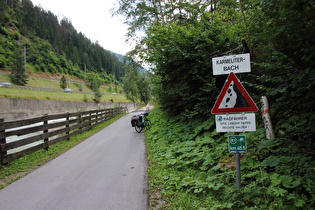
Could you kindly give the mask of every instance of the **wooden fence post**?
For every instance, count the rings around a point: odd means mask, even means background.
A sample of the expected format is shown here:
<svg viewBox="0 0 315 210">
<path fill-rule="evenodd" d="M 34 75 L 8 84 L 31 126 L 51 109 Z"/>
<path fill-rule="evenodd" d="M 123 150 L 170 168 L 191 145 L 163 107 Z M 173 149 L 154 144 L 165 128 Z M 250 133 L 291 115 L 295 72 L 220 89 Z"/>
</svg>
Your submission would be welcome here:
<svg viewBox="0 0 315 210">
<path fill-rule="evenodd" d="M 91 124 L 92 116 L 92 111 L 89 111 L 89 117 L 90 115 L 89 119 L 90 117 L 89 122 L 90 122 L 89 125 L 90 127 L 92 123 Z"/>
<path fill-rule="evenodd" d="M 6 138 L 1 138 L 0 141 L 0 161 L 1 165 L 5 164 L 3 162 L 3 158 L 2 160 L 3 155 L 6 155 L 7 153 L 7 151 L 2 151 L 2 147 L 1 144 L 5 144 L 6 142 Z M 0 126 L 4 121 L 4 119 L 0 119 Z M 0 130 L 0 133 L 4 133 L 6 131 L 4 130 Z"/>
<path fill-rule="evenodd" d="M 101 112 L 101 121 L 104 122 L 106 117 L 106 111 L 103 109 Z"/>
<path fill-rule="evenodd" d="M 69 112 L 67 112 L 66 122 L 67 120 L 66 128 L 70 129 L 69 128 Z M 69 137 L 70 131 L 69 129 L 66 133 L 67 137 L 68 136 L 67 140 L 71 139 Z"/>
<path fill-rule="evenodd" d="M 272 125 L 271 120 L 269 113 L 269 108 L 268 101 L 266 96 L 262 96 L 261 98 L 262 106 L 261 110 L 262 112 L 262 117 L 264 124 L 266 132 L 266 135 L 267 139 L 273 139 L 275 138 Z"/>
<path fill-rule="evenodd" d="M 109 120 L 110 118 L 110 109 L 107 109 L 106 112 L 106 120 Z"/>
<path fill-rule="evenodd" d="M 79 119 L 78 124 L 79 124 L 78 129 L 81 131 L 79 132 L 81 135 L 82 131 L 82 124 L 81 126 L 82 122 L 82 116 L 80 111 L 79 115 Z"/>
<path fill-rule="evenodd" d="M 47 145 L 45 148 L 47 151 L 49 147 L 48 145 L 48 140 L 50 140 L 48 138 L 44 138 L 44 144 L 46 144 Z M 43 115 L 45 116 L 43 124 L 46 125 L 48 125 L 48 121 L 47 118 L 48 114 Z M 48 133 L 48 129 L 47 129 L 43 130 L 44 137 L 45 135 L 46 134 Z"/>
<path fill-rule="evenodd" d="M 97 110 L 95 116 L 96 114 L 96 126 L 99 122 L 99 119 L 98 121 L 99 117 L 99 110 Z"/>
</svg>

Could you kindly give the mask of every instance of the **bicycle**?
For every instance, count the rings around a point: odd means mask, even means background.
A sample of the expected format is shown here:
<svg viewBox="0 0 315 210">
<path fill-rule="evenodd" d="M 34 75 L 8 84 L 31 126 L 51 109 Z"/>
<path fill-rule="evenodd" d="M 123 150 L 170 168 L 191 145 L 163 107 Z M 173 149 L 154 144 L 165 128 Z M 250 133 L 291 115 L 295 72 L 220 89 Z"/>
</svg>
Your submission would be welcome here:
<svg viewBox="0 0 315 210">
<path fill-rule="evenodd" d="M 151 125 L 151 123 L 147 118 L 148 113 L 146 112 L 144 113 L 143 113 L 139 115 L 134 115 L 131 119 L 131 123 L 132 127 L 135 127 L 135 129 L 139 134 L 142 130 L 146 129 L 150 129 Z"/>
</svg>

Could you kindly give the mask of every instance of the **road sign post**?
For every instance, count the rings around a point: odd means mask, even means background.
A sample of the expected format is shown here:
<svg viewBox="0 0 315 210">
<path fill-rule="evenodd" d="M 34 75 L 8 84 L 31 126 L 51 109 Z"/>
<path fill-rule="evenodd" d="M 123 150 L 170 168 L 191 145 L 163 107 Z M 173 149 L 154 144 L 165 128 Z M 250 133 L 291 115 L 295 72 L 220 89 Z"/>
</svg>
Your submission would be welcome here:
<svg viewBox="0 0 315 210">
<path fill-rule="evenodd" d="M 213 75 L 229 74 L 226 82 L 223 87 L 219 96 L 212 109 L 211 113 L 217 115 L 215 116 L 216 122 L 216 128 L 217 132 L 235 132 L 235 135 L 229 136 L 228 140 L 230 152 L 235 153 L 236 167 L 236 175 L 237 189 L 241 190 L 240 156 L 240 153 L 244 153 L 247 151 L 246 142 L 246 136 L 238 136 L 238 132 L 252 131 L 256 131 L 255 114 L 245 112 L 257 112 L 258 108 L 247 92 L 234 73 L 243 73 L 251 71 L 250 64 L 250 54 L 238 54 L 240 55 L 235 55 L 212 58 L 213 71 Z"/>
<path fill-rule="evenodd" d="M 231 153 L 236 153 L 235 155 L 236 171 L 236 175 L 237 187 L 240 191 L 241 187 L 241 182 L 240 163 L 240 153 L 244 153 L 247 152 L 246 141 L 246 136 L 244 135 L 237 135 L 237 133 L 234 134 L 236 135 L 232 135 L 228 136 L 228 140 L 229 150 Z"/>
<path fill-rule="evenodd" d="M 240 153 L 236 153 L 235 155 L 236 165 L 236 179 L 237 187 L 240 192 L 241 189 L 241 180 L 240 165 Z"/>
</svg>

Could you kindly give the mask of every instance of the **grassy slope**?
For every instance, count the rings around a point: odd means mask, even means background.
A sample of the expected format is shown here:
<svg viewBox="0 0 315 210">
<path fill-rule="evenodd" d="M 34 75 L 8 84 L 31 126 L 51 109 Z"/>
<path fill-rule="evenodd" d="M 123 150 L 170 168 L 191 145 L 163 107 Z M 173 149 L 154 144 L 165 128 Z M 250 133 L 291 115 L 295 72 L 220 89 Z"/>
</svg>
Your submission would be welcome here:
<svg viewBox="0 0 315 210">
<path fill-rule="evenodd" d="M 55 92 L 41 91 L 33 90 L 29 90 L 10 88 L 0 88 L 0 97 L 13 98 L 29 99 L 38 100 L 52 100 L 75 101 L 84 101 L 85 98 L 89 102 L 93 102 L 94 94 L 73 93 Z M 34 78 L 29 78 L 28 84 L 26 85 L 27 87 L 48 88 L 52 89 L 61 90 L 60 84 L 59 80 L 50 80 Z M 108 86 L 101 86 L 101 92 L 108 95 L 103 95 L 100 102 L 109 102 L 111 101 L 116 102 L 129 102 L 124 95 L 120 94 L 111 94 L 116 90 Z M 10 82 L 9 75 L 5 74 L 0 74 L 0 82 Z M 68 88 L 69 88 L 75 91 L 79 91 L 79 88 L 71 82 L 68 82 Z M 92 92 L 86 85 L 82 84 L 82 92 Z M 32 75 L 38 77 L 44 75 Z M 44 76 L 47 78 L 47 75 Z"/>
</svg>

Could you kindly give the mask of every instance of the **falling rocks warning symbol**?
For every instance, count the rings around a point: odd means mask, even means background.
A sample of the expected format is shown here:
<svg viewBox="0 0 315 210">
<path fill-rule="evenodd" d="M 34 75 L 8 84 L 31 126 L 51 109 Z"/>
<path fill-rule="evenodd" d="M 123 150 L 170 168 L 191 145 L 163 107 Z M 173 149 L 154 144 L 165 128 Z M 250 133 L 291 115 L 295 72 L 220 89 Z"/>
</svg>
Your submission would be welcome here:
<svg viewBox="0 0 315 210">
<path fill-rule="evenodd" d="M 219 108 L 227 108 L 246 107 L 250 107 L 240 90 L 237 87 L 233 81 L 232 81 L 225 95 L 224 96 L 222 101 L 220 105 L 219 104 Z"/>
<path fill-rule="evenodd" d="M 258 111 L 258 109 L 256 105 L 247 92 L 234 73 L 232 72 L 229 76 L 212 110 L 212 114 L 230 113 L 247 112 L 254 112 Z"/>
</svg>

